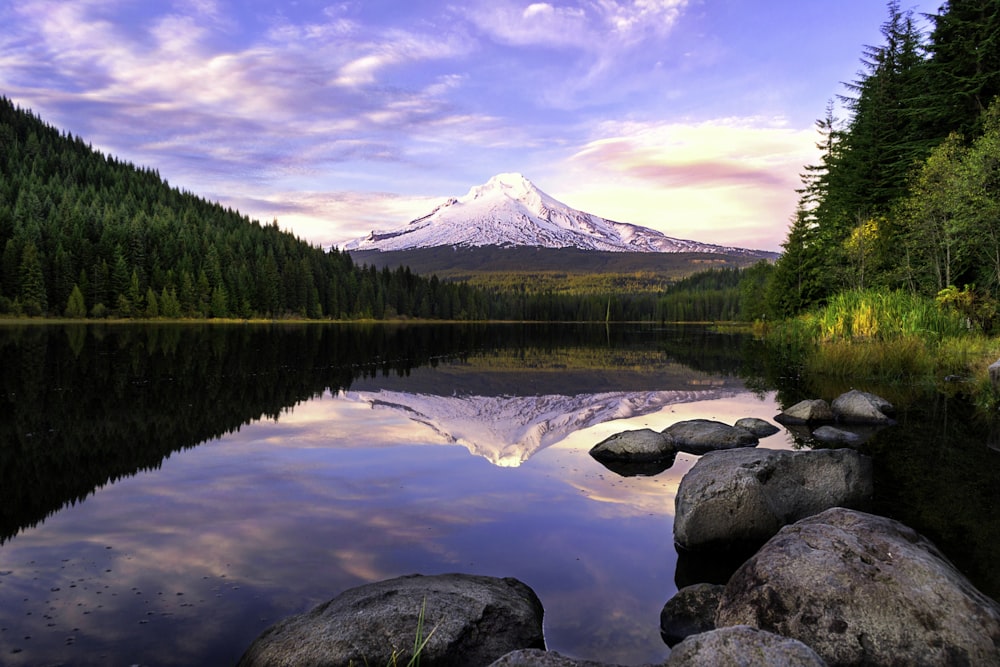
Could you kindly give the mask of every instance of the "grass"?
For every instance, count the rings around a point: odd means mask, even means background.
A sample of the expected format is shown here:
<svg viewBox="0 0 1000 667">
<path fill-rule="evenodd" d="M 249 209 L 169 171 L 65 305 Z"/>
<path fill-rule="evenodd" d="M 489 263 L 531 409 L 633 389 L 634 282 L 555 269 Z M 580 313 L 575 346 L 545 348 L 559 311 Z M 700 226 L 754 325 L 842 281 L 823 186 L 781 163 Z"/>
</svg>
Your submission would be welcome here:
<svg viewBox="0 0 1000 667">
<path fill-rule="evenodd" d="M 987 367 L 1000 357 L 1000 340 L 971 330 L 965 318 L 956 311 L 939 306 L 934 300 L 902 292 L 882 292 L 866 290 L 846 292 L 836 296 L 823 308 L 759 331 L 772 346 L 810 375 L 885 383 L 921 384 L 966 393 L 983 409 L 993 409 L 1000 404 L 1000 395 L 992 388 Z"/>
<path fill-rule="evenodd" d="M 422 604 L 418 616 L 414 642 L 411 655 L 409 659 L 403 667 L 419 667 L 422 653 L 436 631 L 438 626 L 433 627 L 430 632 L 424 635 L 425 625 L 426 598 Z M 405 652 L 398 653 L 394 648 L 386 667 L 400 667 L 400 662 L 405 656 Z M 368 661 L 365 659 L 364 664 L 368 667 Z M 353 666 L 353 660 L 348 663 Z"/>
</svg>

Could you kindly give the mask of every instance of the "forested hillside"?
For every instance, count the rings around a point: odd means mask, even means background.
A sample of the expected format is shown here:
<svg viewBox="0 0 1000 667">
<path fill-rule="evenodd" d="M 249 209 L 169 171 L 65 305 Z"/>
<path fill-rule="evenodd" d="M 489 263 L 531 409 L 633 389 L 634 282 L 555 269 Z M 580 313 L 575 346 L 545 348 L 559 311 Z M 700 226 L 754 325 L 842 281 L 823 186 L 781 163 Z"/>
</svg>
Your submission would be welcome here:
<svg viewBox="0 0 1000 667">
<path fill-rule="evenodd" d="M 937 15 L 928 17 L 930 31 L 921 32 L 921 20 L 892 0 L 881 31 L 884 43 L 863 49 L 861 71 L 840 99 L 849 118 L 837 119 L 833 103 L 818 124 L 822 161 L 806 168 L 799 206 L 767 289 L 768 312 L 784 317 L 826 302 L 833 295 L 849 289 L 900 289 L 949 301 L 979 320 L 992 318 L 1000 292 L 1000 108 L 995 100 L 1000 89 L 1000 0 L 953 0 L 943 3 Z"/>
<path fill-rule="evenodd" d="M 63 134 L 5 98 L 0 100 L 0 313 L 105 317 L 324 317 L 341 318 L 403 316 L 462 318 L 487 317 L 487 305 L 480 294 L 466 286 L 417 277 L 405 269 L 359 269 L 346 253 L 318 248 L 278 229 L 277 223 L 263 224 L 168 185 L 155 170 L 139 168 L 93 150 L 82 139 Z"/>
<path fill-rule="evenodd" d="M 75 317 L 172 318 L 391 318 L 400 317 L 556 321 L 656 321 L 733 319 L 738 314 L 738 269 L 726 269 L 664 288 L 664 278 L 645 286 L 596 283 L 573 290 L 540 281 L 517 280 L 515 284 L 473 285 L 418 276 L 408 268 L 357 266 L 347 253 L 313 246 L 288 233 L 169 186 L 155 170 L 139 168 L 93 150 L 82 139 L 64 134 L 4 98 L 0 100 L 0 313 Z"/>
</svg>

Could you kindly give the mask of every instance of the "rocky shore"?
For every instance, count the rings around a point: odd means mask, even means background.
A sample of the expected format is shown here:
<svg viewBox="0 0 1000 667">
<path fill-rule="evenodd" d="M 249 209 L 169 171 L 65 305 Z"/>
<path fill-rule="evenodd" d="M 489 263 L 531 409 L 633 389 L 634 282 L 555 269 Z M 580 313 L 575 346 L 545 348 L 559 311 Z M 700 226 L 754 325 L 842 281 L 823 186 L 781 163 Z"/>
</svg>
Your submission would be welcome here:
<svg viewBox="0 0 1000 667">
<path fill-rule="evenodd" d="M 650 429 L 619 433 L 594 446 L 590 455 L 619 474 L 655 474 L 670 467 L 679 451 L 700 455 L 682 480 L 675 499 L 674 538 L 681 556 L 708 557 L 738 554 L 742 563 L 723 586 L 700 582 L 683 587 L 663 606 L 659 629 L 671 652 L 664 665 L 674 667 L 705 665 L 1000 665 L 1000 605 L 977 590 L 931 542 L 900 522 L 866 512 L 873 493 L 872 460 L 849 447 L 894 422 L 892 404 L 872 394 L 853 390 L 832 401 L 803 401 L 774 418 L 789 429 L 808 429 L 810 437 L 838 448 L 795 451 L 756 449 L 759 439 L 777 431 L 773 424 L 759 419 L 740 420 L 732 426 L 707 420 L 679 422 L 658 433 Z M 544 650 L 542 603 L 528 585 L 515 579 L 455 574 L 404 577 L 351 589 L 310 612 L 281 621 L 264 632 L 245 653 L 239 665 L 406 665 L 416 650 L 422 665 L 521 667 L 600 667 L 601 663 L 577 659 Z"/>
</svg>

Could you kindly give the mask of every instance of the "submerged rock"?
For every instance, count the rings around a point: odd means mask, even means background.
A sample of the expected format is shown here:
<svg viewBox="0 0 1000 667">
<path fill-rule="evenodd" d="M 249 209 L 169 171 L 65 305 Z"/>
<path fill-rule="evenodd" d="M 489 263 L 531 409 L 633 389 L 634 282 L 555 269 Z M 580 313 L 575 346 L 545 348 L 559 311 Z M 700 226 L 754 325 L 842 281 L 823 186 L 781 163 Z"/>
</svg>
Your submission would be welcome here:
<svg viewBox="0 0 1000 667">
<path fill-rule="evenodd" d="M 790 451 L 759 449 L 745 449 L 706 453 L 681 480 L 675 499 L 674 540 L 683 549 L 741 548 L 761 544 L 773 536 L 783 526 L 835 506 L 864 507 L 873 493 L 872 463 L 869 458 L 849 449 Z"/>
<path fill-rule="evenodd" d="M 735 626 L 718 629 L 689 637 L 675 647 L 665 667 L 694 667 L 717 666 L 750 667 L 825 667 L 826 664 L 814 650 L 800 641 L 747 626 Z"/>
<path fill-rule="evenodd" d="M 543 606 L 533 591 L 517 579 L 457 574 L 432 576 L 412 575 L 353 588 L 306 613 L 285 619 L 263 632 L 248 649 L 239 662 L 240 666 L 302 665 L 329 666 L 406 664 L 412 654 L 421 611 L 423 615 L 422 635 L 427 641 L 420 655 L 424 664 L 452 666 L 486 665 L 514 650 L 526 648 L 544 648 L 542 629 Z"/>
<path fill-rule="evenodd" d="M 865 443 L 865 438 L 860 435 L 850 430 L 829 425 L 824 425 L 812 431 L 811 436 L 815 439 L 824 444 L 831 445 L 838 445 L 855 446 Z"/>
<path fill-rule="evenodd" d="M 715 629 L 715 614 L 725 586 L 715 584 L 701 583 L 682 588 L 664 605 L 660 617 L 661 636 L 668 646 L 673 646 L 688 637 Z"/>
<path fill-rule="evenodd" d="M 654 462 L 673 459 L 676 454 L 677 449 L 672 438 L 668 436 L 650 429 L 640 429 L 621 432 L 607 438 L 590 449 L 590 455 L 600 461 L 640 463 Z"/>
<path fill-rule="evenodd" d="M 698 455 L 708 452 L 717 450 L 748 447 L 755 447 L 759 442 L 758 437 L 746 429 L 732 426 L 717 421 L 702 419 L 696 419 L 678 422 L 666 428 L 663 432 L 672 439 L 680 451 Z"/>
<path fill-rule="evenodd" d="M 926 538 L 894 520 L 842 508 L 834 508 L 782 529 L 735 573 L 725 588 L 716 617 L 717 626 L 748 625 L 799 640 L 813 648 L 829 665 L 1000 665 L 1000 606 L 973 587 Z"/>
<path fill-rule="evenodd" d="M 884 399 L 874 394 L 857 390 L 852 390 L 837 397 L 830 406 L 837 420 L 848 423 L 887 424 L 895 423 L 893 419 L 889 416 L 895 412 L 893 405 Z"/>
<path fill-rule="evenodd" d="M 742 428 L 752 433 L 759 438 L 764 438 L 778 433 L 780 429 L 764 419 L 746 417 L 740 419 L 735 422 L 734 426 L 738 428 Z"/>
<path fill-rule="evenodd" d="M 774 418 L 781 424 L 806 424 L 812 422 L 834 421 L 835 416 L 829 404 L 820 398 L 812 400 L 804 400 L 786 409 Z"/>
</svg>

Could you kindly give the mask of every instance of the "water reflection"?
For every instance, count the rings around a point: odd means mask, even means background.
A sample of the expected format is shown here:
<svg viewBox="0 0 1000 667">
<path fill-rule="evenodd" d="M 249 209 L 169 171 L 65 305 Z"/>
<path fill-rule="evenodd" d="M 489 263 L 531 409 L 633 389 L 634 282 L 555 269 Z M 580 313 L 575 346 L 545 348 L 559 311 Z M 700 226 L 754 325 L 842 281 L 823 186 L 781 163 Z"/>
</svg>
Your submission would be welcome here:
<svg viewBox="0 0 1000 667">
<path fill-rule="evenodd" d="M 583 658 L 630 664 L 661 661 L 666 651 L 657 629 L 660 608 L 676 589 L 675 578 L 712 576 L 678 563 L 670 529 L 677 484 L 697 458 L 683 453 L 659 475 L 622 477 L 589 457 L 590 447 L 621 429 L 662 428 L 682 419 L 772 418 L 780 409 L 775 392 L 745 370 L 756 361 L 746 339 L 690 328 L 358 326 L 230 327 L 86 327 L 0 328 L 0 664 L 232 664 L 262 628 L 358 584 L 410 573 L 464 572 L 517 577 L 536 590 L 546 609 L 546 637 L 550 648 Z M 946 403 L 930 403 L 930 418 L 904 405 L 899 426 L 878 435 L 865 448 L 878 458 L 882 508 L 967 556 L 960 564 L 984 573 L 997 554 L 996 522 L 986 518 L 1000 490 L 984 444 L 976 454 L 960 443 L 980 437 L 965 412 L 948 412 Z M 785 430 L 761 445 L 784 448 L 802 446 Z M 760 391 L 747 392 L 740 377 L 750 377 Z"/>
<path fill-rule="evenodd" d="M 185 327 L 17 327 L 0 332 L 0 411 L 0 489 L 0 654 L 5 664 L 231 664 L 259 631 L 279 618 L 309 608 L 348 587 L 401 574 L 459 571 L 519 577 L 535 589 L 546 603 L 549 646 L 582 656 L 626 662 L 657 660 L 665 653 L 656 628 L 659 608 L 670 593 L 673 553 L 670 524 L 676 478 L 626 480 L 598 466 L 585 453 L 606 429 L 639 421 L 665 421 L 679 401 L 736 394 L 739 340 L 709 345 L 710 333 L 692 330 L 665 337 L 662 331 L 572 327 Z M 517 472 L 490 463 L 521 463 Z"/>
</svg>

